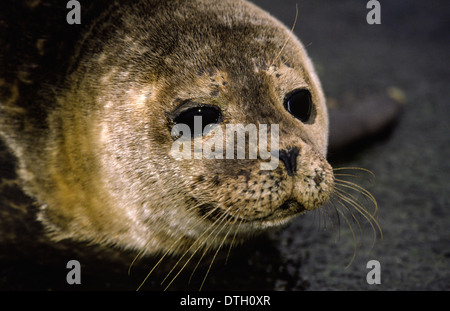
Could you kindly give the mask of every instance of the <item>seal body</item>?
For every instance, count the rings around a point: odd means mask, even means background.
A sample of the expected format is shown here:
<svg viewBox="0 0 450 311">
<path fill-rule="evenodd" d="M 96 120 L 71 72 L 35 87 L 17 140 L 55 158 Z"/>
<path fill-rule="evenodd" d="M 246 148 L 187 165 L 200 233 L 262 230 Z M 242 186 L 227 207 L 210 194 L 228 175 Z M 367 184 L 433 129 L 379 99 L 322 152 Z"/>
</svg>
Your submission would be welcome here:
<svg viewBox="0 0 450 311">
<path fill-rule="evenodd" d="M 114 245 L 150 253 L 164 252 L 179 253 L 211 249 L 243 240 L 259 232 L 283 225 L 297 215 L 319 207 L 329 199 L 335 185 L 332 169 L 325 159 L 328 139 L 328 116 L 323 93 L 313 67 L 301 43 L 284 25 L 251 3 L 236 0 L 142 1 L 105 2 L 101 10 L 93 7 L 77 29 L 76 35 L 64 25 L 69 37 L 62 45 L 66 53 L 55 62 L 48 58 L 47 44 L 51 39 L 38 34 L 34 37 L 34 59 L 46 59 L 34 67 L 33 62 L 25 58 L 13 62 L 2 70 L 0 105 L 0 133 L 19 161 L 18 171 L 25 190 L 40 205 L 38 217 L 54 240 L 68 239 Z M 171 153 L 175 140 L 173 129 L 176 124 L 191 119 L 193 115 L 212 119 L 211 123 L 221 126 L 236 124 L 279 126 L 278 165 L 273 170 L 261 170 L 262 158 L 250 159 L 176 159 Z M 195 137 L 204 145 L 212 137 L 209 133 Z M 30 14 L 40 8 L 27 3 Z M 14 53 L 12 43 L 2 54 Z"/>
</svg>

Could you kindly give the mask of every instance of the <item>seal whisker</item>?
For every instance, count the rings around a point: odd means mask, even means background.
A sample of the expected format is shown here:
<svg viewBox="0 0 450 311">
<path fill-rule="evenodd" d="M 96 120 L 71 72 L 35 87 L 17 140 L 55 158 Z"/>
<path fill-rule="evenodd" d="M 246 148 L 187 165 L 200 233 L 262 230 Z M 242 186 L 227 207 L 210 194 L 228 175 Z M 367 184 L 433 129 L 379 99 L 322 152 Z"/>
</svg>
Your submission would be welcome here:
<svg viewBox="0 0 450 311">
<path fill-rule="evenodd" d="M 359 167 L 340 167 L 338 168 L 333 168 L 333 171 L 351 170 L 357 170 L 365 172 L 370 174 L 373 179 L 375 180 L 376 176 L 375 175 L 371 170 Z"/>
<path fill-rule="evenodd" d="M 373 233 L 373 238 L 372 247 L 374 246 L 379 232 L 382 239 L 382 230 L 376 218 L 378 211 L 378 203 L 372 194 L 367 190 L 361 186 L 355 183 L 341 178 L 361 178 L 361 175 L 344 171 L 359 171 L 367 173 L 374 179 L 376 175 L 369 170 L 357 167 L 342 167 L 333 169 L 335 180 L 334 192 L 329 202 L 322 207 L 321 211 L 325 223 L 327 217 L 333 227 L 338 230 L 335 236 L 335 242 L 340 237 L 340 219 L 342 217 L 348 226 L 353 238 L 354 250 L 353 255 L 349 263 L 346 267 L 347 268 L 352 264 L 355 259 L 357 250 L 361 245 L 364 231 L 360 220 L 363 219 L 369 223 Z M 372 212 L 361 202 L 360 198 L 364 198 L 364 202 L 373 206 Z M 352 222 L 357 225 L 361 237 L 359 240 Z M 331 207 L 336 213 L 336 217 L 331 217 L 330 212 Z M 361 196 L 356 196 L 357 192 Z M 353 190 L 356 194 L 352 193 Z"/>
<path fill-rule="evenodd" d="M 194 246 L 198 245 L 198 246 L 191 254 L 191 255 L 176 275 L 165 289 L 165 291 L 180 273 L 187 265 L 197 252 L 200 248 L 204 246 L 202 243 L 202 237 L 208 232 L 210 228 L 213 228 L 215 223 L 213 223 L 208 229 L 203 232 L 203 234 L 198 237 L 195 242 L 190 245 L 190 246 L 183 254 L 168 273 L 164 279 L 162 280 L 161 285 L 162 285 L 180 263 L 184 257 L 188 254 Z M 206 238 L 205 240 L 207 240 L 211 235 L 214 231 L 214 229 Z M 215 221 L 217 222 L 222 219 L 220 218 L 219 218 Z"/>
<path fill-rule="evenodd" d="M 318 220 L 318 229 L 320 232 L 321 225 L 323 221 L 323 230 L 326 230 L 327 226 L 327 222 L 326 219 L 329 218 L 328 211 L 327 207 L 329 206 L 327 204 L 319 209 L 315 210 L 314 216 L 314 220 L 315 222 L 317 216 Z"/>
<path fill-rule="evenodd" d="M 200 287 L 200 291 L 201 291 L 212 266 L 218 254 L 230 232 L 231 232 L 231 225 L 228 231 L 222 240 L 215 253 L 211 260 L 211 262 L 205 275 L 202 282 Z M 235 219 L 233 223 L 233 225 L 236 223 L 237 219 Z M 217 237 L 219 233 L 224 229 L 222 227 L 221 231 L 215 236 Z M 226 225 L 226 223 L 225 223 L 223 227 L 227 226 Z"/>
<path fill-rule="evenodd" d="M 336 180 L 336 191 L 341 193 L 342 195 L 349 204 L 351 204 L 354 209 L 367 220 L 372 228 L 374 236 L 372 246 L 373 247 L 376 241 L 377 233 L 375 226 L 377 227 L 381 240 L 383 237 L 382 230 L 376 218 L 378 211 L 378 205 L 374 197 L 365 189 L 360 186 L 348 181 L 340 180 Z M 344 188 L 351 189 L 356 191 L 362 194 L 364 198 L 368 200 L 373 204 L 374 208 L 373 213 L 370 213 L 358 199 L 354 196 L 343 189 Z"/>
<path fill-rule="evenodd" d="M 347 183 L 343 184 L 337 181 L 336 186 L 336 190 L 341 192 L 341 193 L 346 195 L 348 200 L 349 200 L 354 204 L 352 204 L 355 208 L 361 215 L 365 215 L 365 217 L 371 224 L 372 220 L 377 226 L 380 233 L 382 239 L 382 231 L 376 219 L 378 211 L 378 205 L 374 197 L 366 190 L 361 187 L 356 185 L 352 183 L 348 184 Z M 370 200 L 370 201 L 374 206 L 374 212 L 370 213 L 356 197 L 347 192 L 342 189 L 339 189 L 339 187 L 349 188 L 354 190 L 364 195 L 365 198 Z M 364 192 L 359 191 L 362 189 Z M 358 186 L 356 188 L 352 186 Z"/>
<path fill-rule="evenodd" d="M 198 261 L 198 262 L 193 270 L 189 279 L 189 283 L 190 283 L 193 276 L 203 258 L 207 253 L 209 248 L 210 248 L 211 244 L 205 249 L 204 249 L 203 253 L 201 257 Z M 225 226 L 226 228 L 227 222 L 223 223 L 223 227 L 222 228 L 216 235 L 216 238 L 218 235 L 223 229 Z M 224 240 L 225 240 L 227 235 L 228 235 L 231 230 L 231 226 L 229 230 L 229 231 L 225 237 Z M 234 224 L 237 220 L 236 218 L 232 224 Z M 213 242 L 215 239 L 214 237 Z M 220 245 L 219 249 L 221 247 Z M 203 282 L 202 285 L 203 287 Z M 208 271 L 209 273 L 209 270 Z"/>
<path fill-rule="evenodd" d="M 143 286 L 153 272 L 162 262 L 167 255 L 171 252 L 172 252 L 174 247 L 182 241 L 184 237 L 180 236 L 177 240 L 172 243 L 167 249 L 167 250 L 153 267 L 149 273 L 146 276 L 137 289 L 137 292 Z M 202 220 L 206 219 L 213 214 L 215 209 L 212 209 L 198 220 L 195 225 L 194 228 L 200 225 Z M 192 244 L 190 248 L 187 249 L 183 255 L 182 255 L 169 273 L 169 275 L 172 271 L 189 251 L 197 241 Z M 198 237 L 198 241 L 207 231 L 206 229 L 202 235 Z M 194 206 L 188 209 L 194 209 L 198 208 L 198 206 Z M 166 277 L 162 282 L 163 284 L 164 280 L 169 276 L 166 276 Z M 217 218 L 216 222 L 220 220 L 218 219 Z M 211 226 L 211 228 L 214 224 L 214 222 Z"/>
<path fill-rule="evenodd" d="M 138 259 L 138 258 L 142 258 L 144 256 L 146 248 L 151 241 L 150 238 L 145 244 L 144 246 L 138 253 L 134 258 L 130 265 L 129 266 L 127 273 L 128 273 L 128 276 L 130 276 L 132 267 L 134 264 Z"/>
<path fill-rule="evenodd" d="M 211 260 L 211 262 L 204 277 L 199 290 L 200 290 L 200 292 L 203 287 L 212 266 L 220 250 L 224 244 L 233 227 L 236 223 L 238 220 L 238 218 L 234 218 L 234 220 L 229 227 L 228 231 L 222 240 Z M 233 238 L 230 244 L 230 247 L 227 254 L 226 261 L 224 262 L 227 262 L 229 257 L 232 245 L 236 237 L 236 235 L 247 214 L 247 210 L 244 214 L 244 217 L 240 219 L 238 227 L 233 236 Z M 225 227 L 228 224 L 226 223 L 225 222 L 221 230 L 216 234 L 216 239 L 220 233 Z M 231 205 L 225 212 L 224 214 L 227 214 L 231 209 Z M 206 249 L 204 253 L 205 255 L 206 251 Z"/>
<path fill-rule="evenodd" d="M 195 245 L 198 244 L 198 246 L 192 253 L 185 263 L 179 270 L 177 274 L 171 280 L 164 290 L 167 290 L 173 282 L 185 268 L 200 248 L 205 247 L 205 244 L 201 240 L 204 235 L 212 228 L 214 228 L 204 240 L 206 243 L 213 233 L 219 228 L 221 228 L 219 234 L 225 226 L 219 227 L 226 218 L 227 215 L 224 212 L 216 221 L 220 220 L 219 224 L 212 223 L 207 230 L 205 230 L 203 234 L 194 242 L 178 261 L 170 271 L 161 283 L 162 285 L 170 275 L 175 270 L 176 266 L 180 263 L 182 258 L 189 253 L 190 249 Z M 207 246 L 206 250 L 212 245 L 215 239 L 215 237 L 211 242 L 209 246 Z M 214 208 L 218 210 L 218 207 Z"/>
<path fill-rule="evenodd" d="M 192 272 L 191 273 L 188 283 L 190 284 L 193 277 L 196 271 L 204 257 L 208 252 L 211 246 L 211 244 L 204 248 L 201 256 L 197 262 L 197 263 L 194 268 Z M 227 224 L 224 224 L 218 234 L 221 232 L 226 225 Z M 200 292 L 203 285 L 204 280 L 199 290 Z M 212 242 L 214 242 L 217 236 L 212 239 Z"/>
<path fill-rule="evenodd" d="M 337 177 L 337 176 L 342 177 L 346 177 L 359 178 L 362 176 L 354 174 L 342 173 L 343 174 L 339 173 L 334 173 L 334 176 Z"/>
<path fill-rule="evenodd" d="M 372 216 L 376 216 L 376 215 L 378 211 L 378 205 L 375 198 L 374 197 L 371 193 L 362 187 L 354 183 L 348 181 L 336 179 L 335 183 L 337 187 L 338 186 L 347 188 L 352 189 L 360 193 L 372 202 L 374 206 L 374 211 Z"/>
<path fill-rule="evenodd" d="M 377 220 L 365 209 L 359 204 L 352 199 L 348 197 L 347 197 L 341 193 L 340 195 L 339 193 L 340 198 L 349 204 L 364 218 L 365 218 L 370 225 L 372 229 L 373 233 L 373 240 L 372 247 L 373 247 L 376 241 L 377 235 L 377 230 L 375 229 L 375 225 L 380 233 L 380 237 L 382 238 L 382 231 L 380 226 Z M 341 190 L 336 190 L 339 191 Z"/>
<path fill-rule="evenodd" d="M 361 193 L 359 190 L 347 185 L 336 182 L 336 186 L 335 188 L 336 192 L 341 194 L 345 198 L 353 201 L 357 207 L 369 215 L 373 217 L 377 216 L 376 215 L 372 216 L 372 214 L 367 210 L 369 209 L 365 208 L 363 203 L 361 203 L 359 199 L 355 196 L 350 193 L 347 189 L 350 189 L 355 191 L 359 193 Z M 365 198 L 367 202 L 374 204 L 373 201 L 367 201 L 367 197 L 364 196 L 364 200 Z"/>
<path fill-rule="evenodd" d="M 242 218 L 239 223 L 237 229 L 236 229 L 230 244 L 230 246 L 228 250 L 226 258 L 225 263 L 227 263 L 231 252 L 231 250 L 236 239 L 237 233 L 238 233 L 241 226 L 244 221 L 244 219 Z"/>
<path fill-rule="evenodd" d="M 360 241 L 360 245 L 362 244 L 362 240 L 363 232 L 362 227 L 358 219 L 355 214 L 350 207 L 347 206 L 347 204 L 351 204 L 346 196 L 341 193 L 338 192 L 340 191 L 336 189 L 336 194 L 341 205 L 351 216 L 353 220 L 358 226 L 361 238 Z"/>
<path fill-rule="evenodd" d="M 342 211 L 337 207 L 336 206 L 336 211 L 342 216 L 347 224 L 348 225 L 353 237 L 354 245 L 354 250 L 353 255 L 349 263 L 345 268 L 346 269 L 351 266 L 351 265 L 356 257 L 357 245 L 357 241 L 355 233 L 351 224 L 348 219 Z"/>
<path fill-rule="evenodd" d="M 278 58 L 280 57 L 288 42 L 290 38 L 288 37 L 285 41 L 281 49 L 277 55 L 271 63 L 269 67 L 269 68 L 273 66 Z M 296 3 L 296 14 L 294 22 L 292 27 L 290 31 L 290 33 L 291 35 L 294 31 L 298 18 L 298 6 Z"/>
<path fill-rule="evenodd" d="M 340 238 L 340 227 L 341 229 L 339 214 L 337 211 L 337 207 L 335 206 L 335 202 L 332 200 L 330 200 L 329 204 L 326 205 L 323 210 L 327 217 L 324 221 L 328 220 L 330 222 L 334 236 L 334 241 L 337 242 Z M 333 219 L 328 210 L 331 209 L 334 211 L 335 215 L 334 219 L 336 219 L 337 223 L 336 225 L 333 220 Z"/>
</svg>

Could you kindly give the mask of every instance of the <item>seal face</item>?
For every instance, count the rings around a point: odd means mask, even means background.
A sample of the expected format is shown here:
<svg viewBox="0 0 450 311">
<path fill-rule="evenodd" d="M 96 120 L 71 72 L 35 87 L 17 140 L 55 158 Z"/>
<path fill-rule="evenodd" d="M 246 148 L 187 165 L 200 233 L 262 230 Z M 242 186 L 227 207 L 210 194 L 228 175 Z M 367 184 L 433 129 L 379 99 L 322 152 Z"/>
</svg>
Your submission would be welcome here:
<svg viewBox="0 0 450 311">
<path fill-rule="evenodd" d="M 96 22 L 95 28 L 88 29 L 72 58 L 72 70 L 55 94 L 47 97 L 49 103 L 44 119 L 45 129 L 33 132 L 40 144 L 35 150 L 29 146 L 31 131 L 20 138 L 14 125 L 0 126 L 0 131 L 19 158 L 21 175 L 28 193 L 35 197 L 42 206 L 39 217 L 55 239 L 69 238 L 105 243 L 152 252 L 167 251 L 178 253 L 188 250 L 194 245 L 205 248 L 214 247 L 253 235 L 257 232 L 282 225 L 297 215 L 319 207 L 329 199 L 335 185 L 332 170 L 325 158 L 328 138 L 328 117 L 322 90 L 312 65 L 301 43 L 278 21 L 252 4 L 242 1 L 137 1 L 118 7 L 112 4 L 106 17 Z M 172 133 L 176 124 L 184 124 L 190 129 L 195 128 L 195 117 L 202 117 L 203 126 L 215 124 L 222 127 L 235 124 L 279 126 L 278 165 L 274 170 L 261 170 L 262 158 L 248 159 L 206 158 L 176 159 L 171 151 L 178 137 Z M 11 104 L 4 101 L 1 105 L 5 120 L 13 119 Z M 190 137 L 190 142 L 199 141 L 204 145 L 212 138 L 210 133 Z"/>
</svg>

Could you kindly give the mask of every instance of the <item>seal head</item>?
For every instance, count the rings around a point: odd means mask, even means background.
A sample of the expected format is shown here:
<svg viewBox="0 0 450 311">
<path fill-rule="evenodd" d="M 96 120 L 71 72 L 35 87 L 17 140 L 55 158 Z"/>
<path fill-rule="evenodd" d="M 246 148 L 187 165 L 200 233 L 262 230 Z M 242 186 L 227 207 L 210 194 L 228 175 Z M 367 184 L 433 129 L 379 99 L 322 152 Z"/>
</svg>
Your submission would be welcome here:
<svg viewBox="0 0 450 311">
<path fill-rule="evenodd" d="M 328 138 L 328 117 L 323 92 L 313 67 L 301 43 L 280 22 L 252 4 L 242 1 L 134 1 L 133 5 L 111 6 L 108 11 L 84 36 L 73 56 L 71 71 L 64 84 L 49 101 L 56 103 L 47 109 L 47 129 L 39 140 L 44 143 L 33 151 L 36 156 L 19 156 L 22 176 L 28 190 L 42 205 L 39 217 L 56 240 L 68 238 L 112 244 L 151 253 L 169 250 L 173 253 L 181 253 L 194 247 L 215 248 L 225 243 L 242 240 L 261 231 L 284 224 L 297 215 L 317 208 L 329 199 L 335 185 L 332 170 L 325 158 Z M 264 124 L 273 132 L 278 125 L 278 165 L 272 170 L 261 170 L 261 164 L 268 162 L 259 155 L 254 159 L 200 158 L 178 159 L 173 154 L 173 147 L 180 137 L 173 134 L 176 124 L 184 124 L 193 130 L 194 118 L 201 116 L 204 126 L 215 124 L 224 129 L 228 125 L 253 125 L 260 130 Z M 191 136 L 190 143 L 200 142 L 204 145 L 213 138 L 214 131 Z M 15 151 L 20 149 L 20 141 L 9 136 L 9 141 Z"/>
</svg>

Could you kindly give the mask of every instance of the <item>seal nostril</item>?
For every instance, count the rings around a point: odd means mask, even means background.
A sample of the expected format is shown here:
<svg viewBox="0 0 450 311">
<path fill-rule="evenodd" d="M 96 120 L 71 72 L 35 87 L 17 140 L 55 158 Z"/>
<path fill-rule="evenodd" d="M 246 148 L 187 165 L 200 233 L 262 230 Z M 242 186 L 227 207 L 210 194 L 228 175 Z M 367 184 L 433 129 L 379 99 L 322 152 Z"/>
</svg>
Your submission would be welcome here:
<svg viewBox="0 0 450 311">
<path fill-rule="evenodd" d="M 297 164 L 297 158 L 299 154 L 299 148 L 297 147 L 293 147 L 286 150 L 280 150 L 279 155 L 280 160 L 283 162 L 286 168 L 287 172 L 289 176 L 293 176 L 295 174 L 297 167 L 296 162 Z"/>
<path fill-rule="evenodd" d="M 320 186 L 320 183 L 322 183 L 324 179 L 321 175 L 317 174 L 316 175 L 314 178 L 314 181 L 316 185 L 316 186 Z"/>
</svg>

